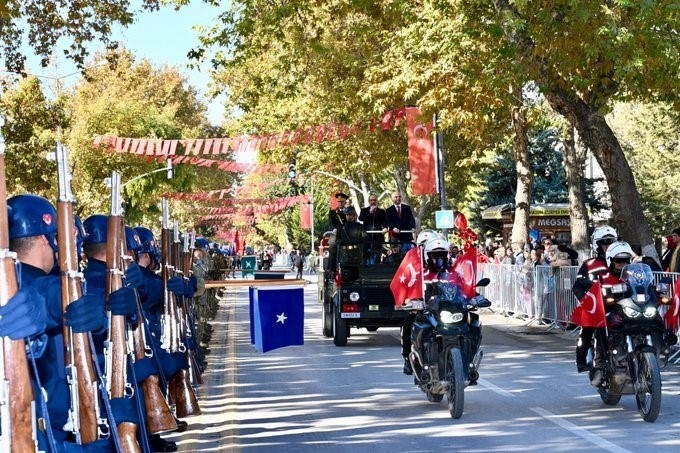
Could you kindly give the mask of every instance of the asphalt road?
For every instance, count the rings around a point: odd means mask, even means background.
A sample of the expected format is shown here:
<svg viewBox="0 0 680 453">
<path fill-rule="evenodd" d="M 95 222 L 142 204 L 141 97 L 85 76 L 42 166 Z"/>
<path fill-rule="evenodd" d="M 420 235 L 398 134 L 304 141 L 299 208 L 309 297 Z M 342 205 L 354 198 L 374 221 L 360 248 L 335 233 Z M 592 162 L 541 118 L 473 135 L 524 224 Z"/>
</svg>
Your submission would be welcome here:
<svg viewBox="0 0 680 453">
<path fill-rule="evenodd" d="M 305 288 L 305 346 L 289 347 L 259 354 L 250 343 L 247 289 L 231 289 L 222 297 L 217 318 L 212 322 L 214 331 L 204 384 L 198 390 L 203 415 L 188 419 L 189 431 L 168 437 L 177 441 L 181 451 L 258 452 L 468 452 L 598 452 L 677 452 L 680 447 L 680 365 L 669 364 L 662 370 L 663 390 L 661 413 L 655 424 L 641 420 L 633 396 L 624 396 L 618 406 L 605 406 L 586 377 L 575 372 L 573 335 L 543 326 L 525 326 L 522 322 L 486 312 L 482 315 L 485 355 L 481 365 L 479 385 L 465 388 L 465 412 L 460 420 L 451 419 L 445 401 L 431 404 L 413 384 L 413 378 L 402 374 L 398 329 L 388 328 L 372 333 L 352 328 L 348 346 L 339 348 L 321 334 L 321 314 L 315 278 L 304 276 L 312 281 Z"/>
</svg>

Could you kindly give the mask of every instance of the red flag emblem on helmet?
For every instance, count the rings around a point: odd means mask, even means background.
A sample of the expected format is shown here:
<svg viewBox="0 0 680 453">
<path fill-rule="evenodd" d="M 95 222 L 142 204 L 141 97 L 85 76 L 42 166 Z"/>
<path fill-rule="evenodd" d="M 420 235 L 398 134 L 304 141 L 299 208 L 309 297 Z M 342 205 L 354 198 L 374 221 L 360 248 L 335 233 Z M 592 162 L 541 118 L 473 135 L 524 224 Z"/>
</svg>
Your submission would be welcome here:
<svg viewBox="0 0 680 453">
<path fill-rule="evenodd" d="M 42 217 L 43 222 L 47 225 L 51 225 L 52 223 L 52 217 L 49 213 L 45 213 Z"/>
</svg>

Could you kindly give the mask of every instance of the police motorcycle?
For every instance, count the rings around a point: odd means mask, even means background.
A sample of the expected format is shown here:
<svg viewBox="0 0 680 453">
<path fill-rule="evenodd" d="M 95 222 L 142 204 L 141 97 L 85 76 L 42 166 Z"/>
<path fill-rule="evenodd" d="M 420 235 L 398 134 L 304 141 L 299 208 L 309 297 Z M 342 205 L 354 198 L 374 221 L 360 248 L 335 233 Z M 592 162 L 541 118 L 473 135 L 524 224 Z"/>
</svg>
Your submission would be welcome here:
<svg viewBox="0 0 680 453">
<path fill-rule="evenodd" d="M 659 414 L 661 402 L 661 381 L 659 355 L 663 352 L 667 353 L 669 345 L 677 342 L 675 335 L 665 330 L 663 322 L 658 312 L 659 304 L 668 303 L 667 284 L 656 285 L 651 269 L 647 264 L 635 262 L 625 265 L 621 271 L 620 281 L 612 285 L 595 286 L 602 296 L 606 315 L 605 328 L 596 331 L 591 354 L 593 368 L 590 372 L 591 385 L 596 387 L 603 402 L 608 405 L 616 405 L 620 400 L 622 395 L 635 395 L 638 410 L 643 419 L 648 422 L 654 422 Z M 626 242 L 616 242 L 608 248 L 606 257 L 610 268 L 614 260 L 625 261 L 624 255 L 632 256 L 632 251 Z"/>
<path fill-rule="evenodd" d="M 469 385 L 475 385 L 479 377 L 479 368 L 483 355 L 481 325 L 477 309 L 490 307 L 492 303 L 476 292 L 476 287 L 486 286 L 490 282 L 487 277 L 474 284 L 477 257 L 475 247 L 468 242 L 465 253 L 459 256 L 449 270 L 437 262 L 447 255 L 448 247 L 443 249 L 444 240 L 432 239 L 425 244 L 424 251 L 429 269 L 439 268 L 435 276 L 426 284 L 424 304 L 416 319 L 411 332 L 412 351 L 409 357 L 414 376 L 414 382 L 426 395 L 429 402 L 440 402 L 446 394 L 448 401 L 448 409 L 452 418 L 457 419 L 461 417 L 464 409 L 464 388 Z M 476 238 L 473 232 L 466 230 L 461 234 L 472 234 Z"/>
</svg>

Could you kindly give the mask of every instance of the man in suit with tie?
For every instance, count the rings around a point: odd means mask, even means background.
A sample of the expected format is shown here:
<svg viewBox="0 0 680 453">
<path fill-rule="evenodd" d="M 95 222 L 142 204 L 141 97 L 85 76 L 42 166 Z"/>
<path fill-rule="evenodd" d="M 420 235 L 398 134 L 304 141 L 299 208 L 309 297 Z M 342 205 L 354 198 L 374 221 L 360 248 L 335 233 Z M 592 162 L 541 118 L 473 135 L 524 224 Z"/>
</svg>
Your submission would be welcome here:
<svg viewBox="0 0 680 453">
<path fill-rule="evenodd" d="M 409 242 L 413 241 L 413 235 L 412 231 L 416 229 L 415 220 L 410 206 L 401 203 L 401 194 L 395 190 L 391 196 L 393 203 L 394 204 L 386 209 L 386 217 L 388 227 L 393 237 L 401 242 Z"/>
</svg>

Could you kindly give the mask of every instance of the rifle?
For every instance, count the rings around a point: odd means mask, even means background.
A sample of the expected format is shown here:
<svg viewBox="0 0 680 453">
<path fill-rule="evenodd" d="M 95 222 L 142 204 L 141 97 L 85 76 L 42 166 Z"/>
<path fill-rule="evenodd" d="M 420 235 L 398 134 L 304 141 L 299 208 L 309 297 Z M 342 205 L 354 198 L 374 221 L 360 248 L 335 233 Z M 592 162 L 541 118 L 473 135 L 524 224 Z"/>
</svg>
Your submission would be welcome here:
<svg viewBox="0 0 680 453">
<path fill-rule="evenodd" d="M 199 385 L 203 383 L 202 377 L 200 371 L 196 357 L 195 349 L 197 344 L 193 328 L 192 301 L 187 297 L 183 295 L 181 307 L 183 332 L 181 329 L 180 332 L 181 338 L 186 339 L 187 345 L 195 345 L 187 348 L 187 355 L 189 366 L 189 370 L 190 382 L 194 385 Z M 189 233 L 184 235 L 182 243 L 182 249 L 180 252 L 178 246 L 178 254 L 180 273 L 185 279 L 185 283 L 188 283 L 189 277 L 191 272 L 192 256 L 189 250 Z M 179 231 L 176 221 L 174 235 L 177 244 L 179 244 Z"/>
<path fill-rule="evenodd" d="M 107 386 L 110 398 L 122 398 L 131 396 L 131 388 L 127 379 L 127 358 L 128 354 L 126 338 L 126 321 L 124 315 L 114 315 L 109 313 L 108 337 L 105 347 Z M 120 195 L 120 174 L 114 171 L 111 177 L 111 208 L 107 223 L 107 253 L 106 257 L 107 265 L 106 291 L 107 297 L 115 291 L 123 287 L 122 281 L 123 271 L 120 252 L 123 246 L 121 239 L 124 233 L 122 229 L 123 210 Z M 137 424 L 130 422 L 117 422 L 117 428 L 122 447 L 125 452 L 140 452 L 141 450 L 136 438 Z"/>
<path fill-rule="evenodd" d="M 177 430 L 177 424 L 170 408 L 160 388 L 159 378 L 158 374 L 151 374 L 142 382 L 142 386 L 146 411 L 147 430 L 152 434 Z M 137 302 L 137 314 L 139 322 L 134 327 L 130 327 L 128 340 L 132 340 L 131 348 L 134 352 L 133 361 L 140 360 L 153 357 L 153 349 L 147 344 L 144 317 L 139 296 L 135 289 L 135 294 Z M 119 253 L 122 259 L 123 269 L 125 272 L 134 259 L 126 248 L 126 242 L 124 238 L 124 220 L 121 216 L 121 249 Z"/>
<path fill-rule="evenodd" d="M 63 430 L 72 432 L 80 445 L 96 441 L 107 432 L 107 421 L 100 418 L 98 387 L 88 333 L 76 333 L 64 325 L 64 338 L 66 373 L 71 395 L 71 406 L 68 412 L 68 420 Z M 64 311 L 68 305 L 81 297 L 83 293 L 82 284 L 83 276 L 78 267 L 73 210 L 74 198 L 71 192 L 71 176 L 68 170 L 68 150 L 58 141 L 56 149 L 56 157 L 58 173 L 57 230 L 58 259 L 61 276 L 62 307 Z"/>
<path fill-rule="evenodd" d="M 24 340 L 11 340 L 6 337 L 0 337 L 1 348 L 0 361 L 0 452 L 14 452 L 37 451 L 34 397 L 29 371 Z M 0 268 L 0 306 L 4 306 L 18 292 L 18 282 L 16 269 L 17 255 L 9 250 L 9 232 L 8 228 L 4 138 L 0 130 L 0 260 L 2 264 Z M 4 126 L 4 118 L 0 116 L 0 127 Z"/>
<path fill-rule="evenodd" d="M 172 250 L 169 226 L 169 217 L 167 199 L 162 199 L 162 234 L 161 238 L 162 244 L 163 264 L 161 272 L 163 283 L 165 306 L 163 334 L 169 341 L 169 352 L 180 352 L 186 354 L 186 347 L 181 341 L 179 324 L 181 320 L 179 316 L 175 296 L 167 290 L 167 281 L 175 269 L 170 260 Z M 188 370 L 182 368 L 172 377 L 169 383 L 169 391 L 174 397 L 176 405 L 176 415 L 180 418 L 193 415 L 200 415 L 201 411 L 194 391 L 191 385 Z"/>
</svg>

